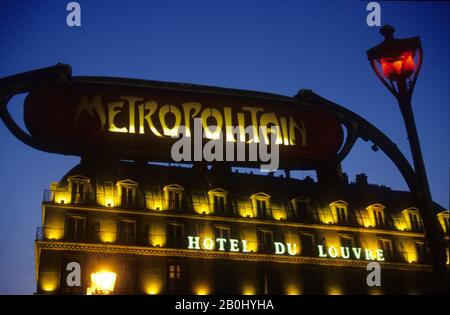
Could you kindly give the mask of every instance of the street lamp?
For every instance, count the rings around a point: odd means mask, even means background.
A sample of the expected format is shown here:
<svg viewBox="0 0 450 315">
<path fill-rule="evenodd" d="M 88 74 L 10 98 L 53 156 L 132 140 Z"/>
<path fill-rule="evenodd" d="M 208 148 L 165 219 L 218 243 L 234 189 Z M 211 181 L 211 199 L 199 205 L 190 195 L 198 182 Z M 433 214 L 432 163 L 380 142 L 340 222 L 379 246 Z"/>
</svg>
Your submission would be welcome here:
<svg viewBox="0 0 450 315">
<path fill-rule="evenodd" d="M 377 76 L 388 89 L 397 99 L 401 106 L 410 104 L 412 94 L 422 63 L 422 57 L 423 53 L 420 38 L 416 37 L 401 39 L 395 39 L 394 36 L 395 29 L 388 24 L 381 28 L 380 33 L 386 38 L 383 42 L 367 51 L 368 58 Z"/>
<path fill-rule="evenodd" d="M 447 271 L 445 266 L 446 256 L 442 232 L 439 228 L 438 222 L 434 210 L 419 140 L 411 105 L 412 94 L 422 63 L 423 53 L 420 38 L 416 37 L 401 39 L 394 38 L 395 29 L 391 25 L 386 25 L 381 28 L 380 32 L 385 38 L 383 42 L 367 51 L 367 55 L 371 65 L 377 76 L 397 100 L 405 123 L 415 170 L 415 191 L 425 229 L 425 235 L 427 239 L 431 254 L 433 269 L 437 278 L 438 288 L 439 293 L 448 292 Z"/>
<path fill-rule="evenodd" d="M 100 272 L 96 272 L 91 274 L 91 287 L 87 289 L 89 294 L 102 294 L 104 295 L 112 293 L 114 291 L 114 287 L 116 280 L 117 274 L 113 272 L 110 272 L 102 271 Z"/>
</svg>

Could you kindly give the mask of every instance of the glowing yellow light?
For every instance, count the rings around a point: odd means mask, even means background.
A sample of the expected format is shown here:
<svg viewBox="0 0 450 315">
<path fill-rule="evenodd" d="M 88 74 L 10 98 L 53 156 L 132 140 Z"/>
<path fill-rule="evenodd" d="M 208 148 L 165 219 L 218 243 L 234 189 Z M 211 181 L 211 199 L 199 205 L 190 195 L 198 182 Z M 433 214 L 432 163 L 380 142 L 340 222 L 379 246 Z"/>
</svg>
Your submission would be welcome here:
<svg viewBox="0 0 450 315">
<path fill-rule="evenodd" d="M 328 294 L 331 295 L 342 295 L 342 291 L 341 288 L 337 287 L 331 287 L 329 290 Z"/>
<path fill-rule="evenodd" d="M 285 212 L 283 211 L 277 210 L 275 210 L 271 213 L 273 213 L 273 218 L 276 220 L 286 220 L 287 218 L 287 216 Z"/>
<path fill-rule="evenodd" d="M 201 202 L 195 205 L 194 204 L 195 211 L 199 214 L 204 214 L 202 215 L 210 214 L 210 211 L 207 203 L 205 202 Z"/>
<path fill-rule="evenodd" d="M 44 231 L 44 235 L 45 239 L 54 240 L 61 240 L 64 234 L 64 229 L 60 228 L 45 228 Z"/>
<path fill-rule="evenodd" d="M 197 295 L 208 295 L 209 293 L 209 288 L 206 286 L 202 286 L 204 285 L 200 286 L 199 286 L 195 291 Z"/>
<path fill-rule="evenodd" d="M 108 232 L 102 231 L 101 234 L 101 238 L 103 242 L 107 243 L 111 243 L 115 242 L 116 236 L 114 232 Z"/>
<path fill-rule="evenodd" d="M 55 280 L 45 280 L 41 285 L 42 290 L 47 292 L 51 292 L 54 291 L 57 287 L 57 281 Z"/>
<path fill-rule="evenodd" d="M 58 287 L 59 280 L 56 272 L 42 272 L 40 273 L 39 284 L 41 289 L 46 292 L 50 292 L 55 291 Z"/>
<path fill-rule="evenodd" d="M 151 246 L 158 247 L 164 247 L 166 242 L 166 238 L 165 235 L 149 235 L 149 244 L 150 242 Z"/>
<path fill-rule="evenodd" d="M 146 289 L 146 293 L 150 295 L 155 295 L 160 293 L 161 291 L 161 284 L 159 283 L 152 283 L 148 285 Z"/>
<path fill-rule="evenodd" d="M 287 295 L 300 295 L 300 291 L 298 287 L 294 285 L 289 285 L 291 286 L 288 286 L 286 291 Z"/>
<path fill-rule="evenodd" d="M 107 207 L 113 207 L 115 206 L 114 199 L 113 197 L 105 197 L 105 200 L 104 205 Z"/>
<path fill-rule="evenodd" d="M 334 222 L 332 213 L 327 209 L 319 209 L 318 213 L 320 222 L 321 222 L 324 224 L 333 224 Z"/>
<path fill-rule="evenodd" d="M 383 293 L 383 291 L 381 289 L 377 288 L 372 288 L 369 292 L 370 295 L 382 295 Z"/>
<path fill-rule="evenodd" d="M 253 295 L 255 294 L 255 290 L 253 286 L 244 286 L 243 293 L 243 295 Z"/>
<path fill-rule="evenodd" d="M 65 191 L 55 191 L 54 194 L 54 201 L 59 204 L 66 204 L 70 203 L 70 196 L 69 192 Z"/>
<path fill-rule="evenodd" d="M 91 274 L 91 291 L 100 294 L 108 294 L 112 292 L 113 292 L 117 274 L 113 272 L 102 271 L 100 272 L 96 272 Z"/>
</svg>

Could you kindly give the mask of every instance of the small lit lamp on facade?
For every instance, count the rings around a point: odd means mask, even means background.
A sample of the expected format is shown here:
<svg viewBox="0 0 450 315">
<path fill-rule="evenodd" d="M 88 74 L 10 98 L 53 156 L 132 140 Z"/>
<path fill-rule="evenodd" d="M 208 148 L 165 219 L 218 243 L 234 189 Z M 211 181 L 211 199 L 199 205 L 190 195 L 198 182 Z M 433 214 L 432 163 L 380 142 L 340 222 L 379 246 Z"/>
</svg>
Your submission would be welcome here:
<svg viewBox="0 0 450 315">
<path fill-rule="evenodd" d="M 419 140 L 416 127 L 411 104 L 412 95 L 418 75 L 422 66 L 423 53 L 420 38 L 416 37 L 401 39 L 394 38 L 395 29 L 391 25 L 386 25 L 381 28 L 380 32 L 385 38 L 383 42 L 367 51 L 367 55 L 371 65 L 377 76 L 383 84 L 394 96 L 397 100 L 403 117 L 406 128 L 414 165 L 415 177 L 415 192 L 418 201 L 425 230 L 425 234 L 430 248 L 432 259 L 433 268 L 439 284 L 438 290 L 448 292 L 448 287 L 445 264 L 445 250 L 442 233 L 439 228 L 436 216 L 434 212 L 432 200 Z"/>
<path fill-rule="evenodd" d="M 91 294 L 95 294 L 104 295 L 112 293 L 114 291 L 114 287 L 116 280 L 117 274 L 113 272 L 107 272 L 103 271 L 101 272 L 96 272 L 91 274 L 91 286 L 89 289 Z"/>
</svg>

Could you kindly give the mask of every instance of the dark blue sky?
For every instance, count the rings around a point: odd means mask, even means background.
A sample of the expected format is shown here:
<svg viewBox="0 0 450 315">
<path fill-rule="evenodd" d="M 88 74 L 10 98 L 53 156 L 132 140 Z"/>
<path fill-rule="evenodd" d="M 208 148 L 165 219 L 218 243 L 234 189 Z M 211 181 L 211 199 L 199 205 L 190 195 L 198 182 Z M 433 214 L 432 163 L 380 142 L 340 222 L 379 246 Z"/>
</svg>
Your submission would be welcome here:
<svg viewBox="0 0 450 315">
<path fill-rule="evenodd" d="M 366 25 L 365 1 L 106 1 L 79 1 L 82 9 L 82 27 L 72 29 L 66 25 L 66 1 L 2 1 L 0 5 L 0 77 L 62 62 L 73 65 L 73 75 L 103 75 L 195 83 L 294 95 L 301 88 L 307 88 L 358 113 L 387 134 L 409 158 L 409 149 L 401 116 L 395 101 L 370 70 L 365 51 L 382 40 L 377 27 L 371 28 Z M 382 1 L 382 23 L 394 24 L 398 37 L 421 36 L 424 49 L 424 63 L 412 100 L 433 196 L 436 201 L 448 208 L 449 192 L 450 18 L 450 3 Z M 26 146 L 18 140 L 0 123 L 1 218 L 0 223 L 0 293 L 32 294 L 35 290 L 34 255 L 33 243 L 36 227 L 41 225 L 41 204 L 43 191 L 53 181 L 57 181 L 78 162 L 78 158 L 45 153 Z M 374 153 L 366 143 L 359 141 L 342 165 L 352 180 L 355 174 L 366 172 L 371 183 L 384 184 L 396 189 L 406 189 L 403 179 L 390 161 L 380 152 Z M 20 120 L 23 97 L 17 97 L 12 104 L 15 116 Z"/>
</svg>

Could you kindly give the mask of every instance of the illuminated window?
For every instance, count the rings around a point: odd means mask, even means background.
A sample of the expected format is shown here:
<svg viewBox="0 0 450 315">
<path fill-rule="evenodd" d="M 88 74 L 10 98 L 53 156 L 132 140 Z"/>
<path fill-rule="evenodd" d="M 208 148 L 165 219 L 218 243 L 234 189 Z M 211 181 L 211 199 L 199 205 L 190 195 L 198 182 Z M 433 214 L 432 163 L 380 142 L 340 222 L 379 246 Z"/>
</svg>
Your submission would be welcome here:
<svg viewBox="0 0 450 315">
<path fill-rule="evenodd" d="M 417 256 L 417 262 L 421 264 L 425 264 L 430 263 L 430 257 L 428 253 L 428 250 L 426 246 L 424 241 L 415 241 L 416 252 Z"/>
<path fill-rule="evenodd" d="M 330 204 L 331 209 L 333 213 L 334 220 L 336 224 L 345 225 L 349 224 L 350 220 L 349 221 L 348 210 L 348 203 L 344 201 L 340 200 Z"/>
<path fill-rule="evenodd" d="M 223 196 L 214 196 L 214 203 L 213 201 L 214 207 L 214 213 L 223 214 L 225 211 L 225 197 Z"/>
<path fill-rule="evenodd" d="M 385 207 L 383 205 L 379 204 L 374 204 L 366 208 L 368 212 L 372 222 L 369 224 L 376 227 L 384 227 L 386 226 L 385 215 L 384 211 Z"/>
<path fill-rule="evenodd" d="M 265 218 L 267 217 L 267 201 L 265 200 L 256 200 L 257 210 L 258 217 Z"/>
<path fill-rule="evenodd" d="M 374 214 L 375 222 L 376 226 L 382 227 L 386 225 L 385 224 L 384 214 L 383 210 L 378 209 L 374 209 Z"/>
<path fill-rule="evenodd" d="M 300 233 L 301 251 L 301 255 L 304 256 L 310 256 L 308 257 L 314 256 L 314 235 L 310 233 Z"/>
<path fill-rule="evenodd" d="M 183 199 L 184 188 L 182 186 L 175 184 L 171 184 L 173 185 L 168 185 L 164 187 L 165 196 L 167 203 L 167 209 L 170 210 L 178 210 L 182 209 Z"/>
<path fill-rule="evenodd" d="M 138 186 L 136 182 L 131 180 L 124 180 L 117 183 L 118 188 L 120 196 L 121 204 L 122 207 L 134 207 L 136 206 L 137 196 L 137 186 Z"/>
<path fill-rule="evenodd" d="M 90 179 L 86 177 L 80 175 L 76 175 L 74 176 L 70 176 L 68 177 L 68 181 L 71 197 L 71 202 L 75 204 L 78 204 L 83 203 L 86 201 L 88 186 Z"/>
<path fill-rule="evenodd" d="M 135 244 L 136 240 L 136 221 L 134 220 L 124 219 L 120 219 L 119 223 L 118 224 L 118 243 L 121 244 L 126 244 L 131 245 Z"/>
<path fill-rule="evenodd" d="M 263 294 L 278 294 L 281 290 L 279 273 L 277 268 L 275 268 L 267 266 L 262 266 L 260 272 L 258 273 L 262 275 L 263 276 L 259 279 L 263 282 L 259 285 L 261 286 L 263 290 Z"/>
<path fill-rule="evenodd" d="M 227 196 L 228 192 L 222 189 L 218 188 L 219 189 L 215 189 L 208 192 L 210 204 L 212 205 L 213 212 L 216 214 L 221 215 L 226 214 L 227 204 Z"/>
<path fill-rule="evenodd" d="M 181 263 L 175 262 L 168 262 L 167 267 L 167 289 L 169 294 L 176 294 L 183 293 L 184 290 L 183 267 Z"/>
<path fill-rule="evenodd" d="M 71 215 L 66 218 L 65 237 L 66 241 L 84 241 L 85 239 L 86 223 L 86 218 L 82 216 L 75 215 Z"/>
<path fill-rule="evenodd" d="M 230 239 L 230 235 L 231 235 L 230 231 L 230 227 L 226 226 L 216 226 L 215 229 L 215 237 L 218 238 Z"/>
<path fill-rule="evenodd" d="M 136 281 L 137 279 L 136 274 L 137 268 L 137 264 L 136 260 L 132 259 L 133 260 L 125 260 L 119 261 L 118 266 L 117 279 L 114 291 L 120 294 L 134 294 L 136 289 Z"/>
<path fill-rule="evenodd" d="M 350 248 L 355 247 L 355 241 L 353 236 L 347 235 L 341 235 L 339 236 L 340 240 L 340 243 L 342 247 L 346 247 Z"/>
<path fill-rule="evenodd" d="M 406 220 L 409 224 L 410 229 L 411 231 L 422 232 L 423 230 L 423 225 L 422 220 L 420 216 L 419 210 L 416 208 L 411 208 L 407 209 L 402 212 Z"/>
<path fill-rule="evenodd" d="M 273 251 L 273 232 L 268 230 L 258 230 L 258 246 L 259 252 L 264 253 L 272 253 Z"/>
<path fill-rule="evenodd" d="M 378 243 L 379 249 L 383 250 L 383 255 L 387 261 L 392 261 L 394 258 L 394 250 L 393 243 L 391 239 L 381 238 L 379 240 L 378 238 Z"/>
<path fill-rule="evenodd" d="M 177 248 L 183 248 L 185 244 L 184 233 L 184 226 L 182 223 L 174 222 L 169 222 L 167 226 L 167 246 Z"/>
<path fill-rule="evenodd" d="M 300 197 L 296 197 L 291 200 L 291 203 L 297 217 L 302 221 L 309 221 L 311 218 L 309 211 L 309 202 L 310 202 L 308 198 Z"/>
<path fill-rule="evenodd" d="M 346 222 L 347 224 L 347 209 L 344 207 L 339 206 L 337 207 L 336 208 L 337 218 L 337 222 L 345 224 Z"/>
<path fill-rule="evenodd" d="M 269 214 L 269 209 L 270 205 L 269 203 L 270 199 L 270 195 L 260 192 L 262 193 L 258 193 L 251 196 L 252 204 L 253 208 L 256 209 L 258 219 L 259 218 L 264 218 L 266 219 L 271 217 Z"/>
</svg>

